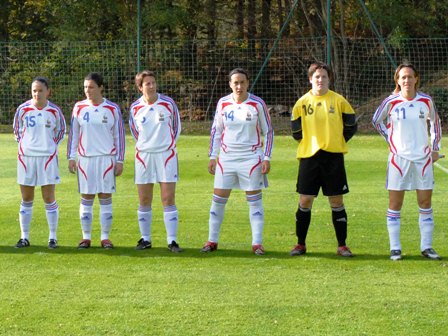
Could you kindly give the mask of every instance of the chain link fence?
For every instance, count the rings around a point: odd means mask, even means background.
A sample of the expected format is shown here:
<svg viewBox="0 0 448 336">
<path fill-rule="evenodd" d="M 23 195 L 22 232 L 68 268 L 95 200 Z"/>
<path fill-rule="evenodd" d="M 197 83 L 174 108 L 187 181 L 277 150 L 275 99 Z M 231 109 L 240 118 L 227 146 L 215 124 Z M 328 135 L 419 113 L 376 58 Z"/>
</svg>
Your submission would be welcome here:
<svg viewBox="0 0 448 336">
<path fill-rule="evenodd" d="M 142 41 L 140 56 L 141 68 L 156 71 L 159 90 L 175 99 L 179 107 L 183 121 L 198 125 L 195 131 L 207 133 L 218 99 L 230 92 L 227 75 L 234 67 L 243 67 L 249 70 L 252 80 L 257 79 L 252 91 L 266 101 L 277 133 L 289 130 L 289 114 L 296 100 L 311 88 L 306 73 L 311 62 L 326 59 L 326 38 L 322 37 L 303 39 L 282 39 L 268 61 L 266 67 L 262 67 L 275 40 L 198 40 Z M 83 89 L 83 79 L 88 72 L 97 71 L 104 75 L 106 83 L 105 96 L 120 105 L 127 121 L 129 105 L 139 96 L 133 80 L 137 70 L 137 45 L 134 41 L 94 42 L 16 42 L 0 43 L 0 124 L 6 125 L 11 124 L 17 105 L 30 98 L 31 78 L 40 75 L 48 77 L 52 84 L 53 91 L 50 99 L 61 107 L 68 121 L 75 102 L 84 98 Z M 336 75 L 332 88 L 346 97 L 355 108 L 360 119 L 361 129 L 369 130 L 371 116 L 384 97 L 394 89 L 393 77 L 394 69 L 377 39 L 332 39 L 332 66 Z M 422 90 L 433 96 L 443 121 L 448 119 L 448 39 L 405 39 L 388 42 L 388 48 L 396 62 L 409 61 L 415 64 L 421 75 Z"/>
</svg>

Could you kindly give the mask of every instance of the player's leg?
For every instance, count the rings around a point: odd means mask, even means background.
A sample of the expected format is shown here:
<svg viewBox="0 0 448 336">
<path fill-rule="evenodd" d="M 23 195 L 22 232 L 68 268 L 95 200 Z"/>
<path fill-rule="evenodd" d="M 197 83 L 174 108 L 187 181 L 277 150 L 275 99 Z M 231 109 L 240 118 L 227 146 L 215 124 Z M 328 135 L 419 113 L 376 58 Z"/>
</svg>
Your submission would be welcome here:
<svg viewBox="0 0 448 336">
<path fill-rule="evenodd" d="M 98 197 L 100 206 L 100 216 L 101 238 L 101 246 L 106 249 L 110 249 L 113 248 L 113 245 L 109 238 L 111 228 L 113 219 L 112 200 L 112 193 L 98 193 Z"/>
<path fill-rule="evenodd" d="M 178 215 L 178 211 L 175 202 L 175 195 L 176 183 L 172 182 L 160 182 L 161 197 L 162 203 L 164 210 L 164 223 L 166 230 L 167 237 L 168 249 L 174 253 L 183 252 L 183 249 L 180 248 L 177 242 L 178 222 L 179 222 Z"/>
<path fill-rule="evenodd" d="M 82 232 L 82 237 L 83 237 L 78 246 L 79 249 L 89 248 L 91 244 L 91 238 L 93 215 L 93 207 L 95 196 L 95 194 L 81 194 L 80 205 L 79 210 L 80 220 Z"/>
<path fill-rule="evenodd" d="M 22 199 L 19 212 L 19 219 L 21 234 L 21 238 L 15 246 L 19 248 L 21 247 L 25 247 L 29 246 L 29 234 L 33 211 L 33 206 L 35 186 L 20 185 L 20 188 Z"/>
<path fill-rule="evenodd" d="M 225 208 L 231 193 L 232 189 L 224 189 L 214 188 L 213 196 L 209 214 L 209 231 L 208 240 L 201 250 L 201 252 L 211 252 L 217 249 L 220 231 L 223 220 L 224 220 Z"/>
<path fill-rule="evenodd" d="M 299 194 L 298 208 L 295 215 L 295 224 L 297 240 L 297 243 L 291 251 L 289 255 L 298 256 L 306 253 L 306 240 L 311 220 L 311 211 L 314 200 L 319 191 L 321 185 L 320 180 L 320 175 L 319 164 L 316 158 L 316 155 L 310 158 L 302 159 L 300 161 L 297 181 L 296 186 L 296 190 Z"/>
<path fill-rule="evenodd" d="M 337 254 L 345 257 L 349 257 L 353 256 L 350 250 L 346 245 L 348 221 L 347 220 L 347 215 L 343 200 L 343 195 L 349 192 L 349 191 L 344 161 L 344 155 L 341 153 L 332 153 L 321 150 L 320 172 L 321 170 L 322 190 L 324 195 L 329 197 L 328 198 L 332 213 L 332 220 L 338 244 Z"/>
<path fill-rule="evenodd" d="M 249 206 L 249 217 L 251 226 L 252 236 L 252 249 L 255 254 L 260 255 L 264 255 L 264 248 L 262 245 L 262 238 L 264 223 L 264 211 L 262 201 L 262 190 L 255 190 L 253 191 L 246 191 L 246 196 L 247 202 Z"/>
<path fill-rule="evenodd" d="M 400 236 L 401 214 L 401 210 L 403 203 L 405 194 L 405 190 L 389 190 L 389 206 L 386 217 L 387 221 L 387 226 L 389 237 L 391 256 L 391 260 L 397 260 L 401 259 L 401 247 Z"/>
<path fill-rule="evenodd" d="M 152 247 L 151 238 L 152 212 L 152 207 L 153 193 L 154 183 L 148 183 L 146 184 L 137 184 L 137 187 L 139 199 L 139 206 L 137 211 L 138 221 L 141 238 L 137 244 L 136 249 L 140 250 Z"/>
<path fill-rule="evenodd" d="M 421 237 L 420 248 L 422 252 L 423 256 L 428 257 L 426 258 L 437 260 L 441 259 L 439 255 L 436 253 L 432 247 L 434 227 L 433 211 L 431 206 L 432 190 L 430 189 L 428 190 L 416 190 L 417 194 L 417 199 L 419 207 L 419 225 Z"/>
<path fill-rule="evenodd" d="M 44 201 L 45 205 L 46 212 L 46 216 L 49 229 L 49 234 L 48 247 L 52 249 L 58 247 L 57 242 L 57 232 L 59 217 L 59 208 L 55 198 L 55 187 L 54 183 L 49 185 L 43 185 L 41 188 L 42 197 Z"/>
</svg>

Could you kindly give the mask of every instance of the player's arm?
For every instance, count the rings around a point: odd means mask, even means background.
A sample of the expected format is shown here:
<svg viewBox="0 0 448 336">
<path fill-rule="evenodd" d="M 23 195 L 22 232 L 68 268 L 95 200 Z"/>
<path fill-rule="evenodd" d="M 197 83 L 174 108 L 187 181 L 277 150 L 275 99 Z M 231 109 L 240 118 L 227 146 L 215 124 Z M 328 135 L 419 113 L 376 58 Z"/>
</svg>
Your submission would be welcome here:
<svg viewBox="0 0 448 336">
<path fill-rule="evenodd" d="M 137 106 L 137 102 L 139 101 L 136 101 L 131 107 L 129 113 L 129 125 L 131 133 L 131 134 L 136 141 L 137 141 L 139 136 L 139 132 L 134 118 L 135 118 L 135 106 Z"/>
<path fill-rule="evenodd" d="M 66 125 L 65 118 L 62 112 L 58 107 L 57 109 L 58 115 L 56 123 L 57 123 L 56 127 L 54 140 L 56 144 L 59 144 L 61 142 L 65 135 L 66 129 Z"/>
<path fill-rule="evenodd" d="M 442 131 L 440 119 L 433 101 L 430 99 L 430 108 L 429 115 L 430 129 L 429 127 L 431 138 L 431 146 L 432 156 L 433 162 L 437 161 L 440 158 L 439 153 L 441 147 Z"/>
<path fill-rule="evenodd" d="M 300 105 L 299 100 L 295 105 L 292 111 L 291 116 L 291 126 L 292 136 L 295 140 L 300 141 L 303 137 L 302 126 L 302 122 L 300 113 L 300 109 L 299 107 Z"/>
<path fill-rule="evenodd" d="M 372 119 L 372 123 L 373 127 L 377 130 L 379 134 L 383 136 L 388 143 L 389 143 L 387 127 L 384 123 L 384 121 L 387 117 L 389 108 L 390 108 L 388 103 L 390 100 L 388 96 L 383 102 L 377 109 L 374 114 Z"/>
<path fill-rule="evenodd" d="M 348 142 L 353 136 L 357 131 L 357 121 L 354 113 L 344 113 L 342 114 L 343 124 L 343 135 L 346 142 Z"/>
<path fill-rule="evenodd" d="M 17 142 L 20 142 L 20 140 L 22 136 L 22 124 L 20 116 L 21 113 L 19 108 L 18 108 L 15 115 L 13 123 L 13 130 L 14 136 Z"/>
<path fill-rule="evenodd" d="M 67 143 L 67 159 L 70 160 L 75 160 L 79 144 L 79 137 L 80 127 L 79 123 L 77 119 L 77 107 L 75 104 L 72 114 L 70 130 Z"/>
<path fill-rule="evenodd" d="M 261 127 L 262 132 L 264 136 L 264 157 L 263 162 L 267 162 L 267 164 L 264 164 L 266 173 L 269 172 L 269 161 L 271 161 L 274 138 L 274 131 L 269 112 L 265 103 L 262 100 L 260 103 L 259 119 L 258 121 Z M 263 171 L 263 164 L 262 169 Z"/>
<path fill-rule="evenodd" d="M 219 108 L 220 106 L 220 102 L 218 102 L 218 106 L 216 110 L 214 120 L 211 128 L 210 139 L 209 151 L 208 155 L 210 158 L 210 160 L 214 160 L 218 157 L 219 149 L 221 145 L 222 134 L 224 127 L 221 109 Z"/>
<path fill-rule="evenodd" d="M 177 106 L 175 102 L 173 101 L 172 103 L 173 107 L 172 126 L 175 138 L 176 142 L 181 132 L 181 125 L 180 114 Z"/>
<path fill-rule="evenodd" d="M 125 153 L 125 133 L 123 120 L 121 111 L 118 105 L 116 105 L 116 118 L 114 128 L 114 136 L 115 148 L 117 148 L 117 152 L 116 163 L 114 171 L 115 176 L 120 176 L 123 171 L 123 164 Z"/>
</svg>

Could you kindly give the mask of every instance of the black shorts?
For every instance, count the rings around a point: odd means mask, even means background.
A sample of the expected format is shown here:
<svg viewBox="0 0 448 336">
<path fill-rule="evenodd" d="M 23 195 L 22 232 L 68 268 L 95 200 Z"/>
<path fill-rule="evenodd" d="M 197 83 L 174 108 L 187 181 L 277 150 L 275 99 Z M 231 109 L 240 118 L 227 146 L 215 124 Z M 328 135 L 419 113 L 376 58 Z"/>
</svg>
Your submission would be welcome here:
<svg viewBox="0 0 448 336">
<path fill-rule="evenodd" d="M 305 195 L 317 196 L 321 187 L 324 196 L 335 196 L 345 194 L 349 192 L 344 162 L 344 155 L 341 153 L 332 153 L 320 150 L 313 157 L 300 159 L 298 178 L 296 187 L 296 191 L 300 194 Z"/>
</svg>

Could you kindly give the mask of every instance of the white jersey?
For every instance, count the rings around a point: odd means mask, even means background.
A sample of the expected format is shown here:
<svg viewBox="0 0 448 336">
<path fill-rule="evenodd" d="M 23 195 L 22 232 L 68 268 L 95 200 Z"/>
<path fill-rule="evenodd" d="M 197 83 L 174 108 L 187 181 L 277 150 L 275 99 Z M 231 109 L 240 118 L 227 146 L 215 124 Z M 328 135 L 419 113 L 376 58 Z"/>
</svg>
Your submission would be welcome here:
<svg viewBox="0 0 448 336">
<path fill-rule="evenodd" d="M 125 133 L 121 111 L 118 105 L 104 98 L 102 103 L 98 105 L 94 105 L 88 100 L 84 100 L 76 103 L 73 109 L 71 121 L 71 127 L 67 147 L 67 155 L 68 159 L 75 159 L 76 155 L 87 157 L 110 155 L 116 156 L 117 162 L 123 162 L 125 153 Z"/>
<path fill-rule="evenodd" d="M 32 99 L 18 106 L 14 119 L 13 126 L 13 131 L 18 144 L 18 149 L 19 155 L 28 156 L 49 156 L 57 154 L 57 146 L 64 137 L 66 126 L 65 120 L 61 109 L 56 105 L 49 101 L 45 107 L 40 109 L 33 105 Z"/>
<path fill-rule="evenodd" d="M 439 151 L 442 134 L 440 120 L 431 97 L 423 93 L 418 92 L 415 98 L 411 100 L 406 99 L 399 94 L 392 95 L 385 99 L 375 112 L 372 122 L 377 131 L 385 138 L 389 145 L 391 153 L 411 161 L 416 161 L 424 159 L 430 156 L 431 151 Z M 430 124 L 430 130 L 431 138 L 429 142 L 428 134 L 428 119 Z"/>
<path fill-rule="evenodd" d="M 217 158 L 219 151 L 231 155 L 244 157 L 248 155 L 263 151 L 263 142 L 260 135 L 264 135 L 264 155 L 263 160 L 270 160 L 272 155 L 273 139 L 274 133 L 270 117 L 266 105 L 262 99 L 250 93 L 248 99 L 241 103 L 237 103 L 233 98 L 231 93 L 219 100 L 211 130 L 209 156 L 212 159 Z"/>
<path fill-rule="evenodd" d="M 181 130 L 180 117 L 178 109 L 175 103 L 170 97 L 158 93 L 158 99 L 152 104 L 146 103 L 143 96 L 131 105 L 129 119 L 130 129 L 133 136 L 136 141 L 136 152 L 147 152 L 154 153 L 167 151 L 176 148 L 176 141 L 180 134 Z"/>
</svg>

